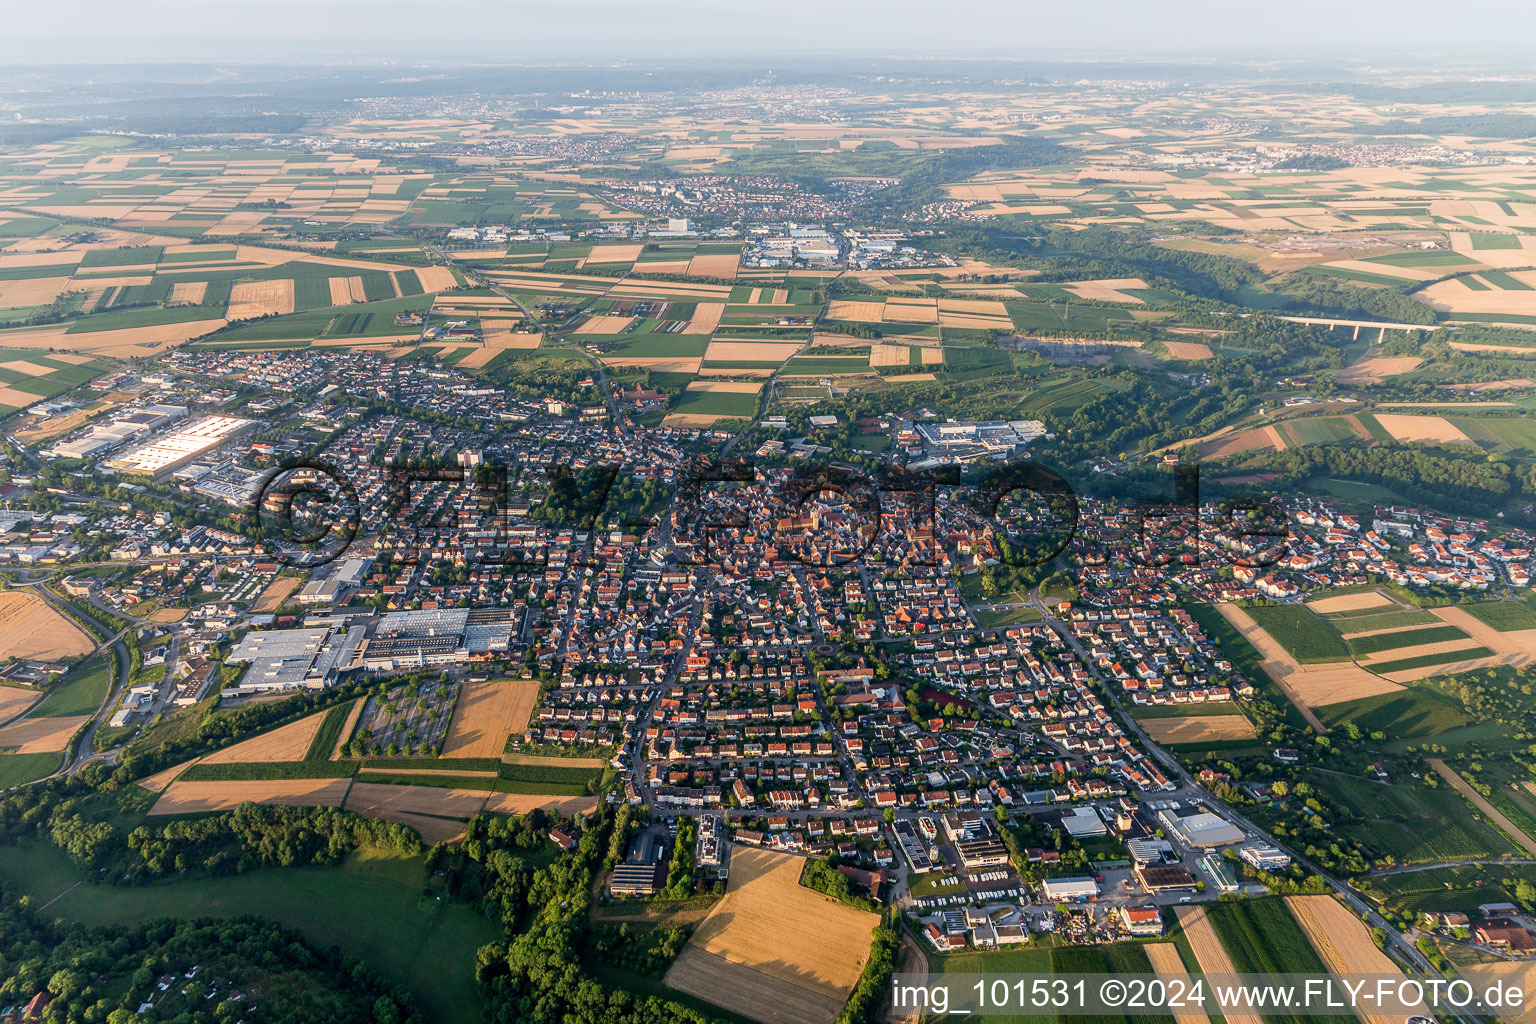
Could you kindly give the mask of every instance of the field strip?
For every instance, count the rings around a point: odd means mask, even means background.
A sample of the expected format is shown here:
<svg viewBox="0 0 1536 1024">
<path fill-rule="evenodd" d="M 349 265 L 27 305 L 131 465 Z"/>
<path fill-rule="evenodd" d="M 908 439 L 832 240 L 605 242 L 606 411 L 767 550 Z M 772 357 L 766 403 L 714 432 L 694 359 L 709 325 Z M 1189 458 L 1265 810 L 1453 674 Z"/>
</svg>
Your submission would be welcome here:
<svg viewBox="0 0 1536 1024">
<path fill-rule="evenodd" d="M 1366 925 L 1329 895 L 1287 896 L 1284 901 L 1316 952 L 1334 976 L 1343 979 L 1372 974 L 1383 975 L 1400 974 L 1399 967 L 1377 948 Z M 1399 1024 L 1401 1018 L 1356 1009 L 1356 1014 L 1364 1024 Z"/>
<path fill-rule="evenodd" d="M 329 758 L 334 761 L 340 758 L 341 754 L 355 727 L 366 701 L 362 698 L 358 698 L 354 703 L 343 725 Z"/>
<path fill-rule="evenodd" d="M 1155 942 L 1147 944 L 1143 947 L 1154 971 L 1161 978 L 1168 981 L 1178 980 L 1188 983 L 1190 978 L 1180 956 L 1176 944 L 1169 942 Z M 1209 1016 L 1201 1009 L 1189 1005 L 1174 1011 L 1175 1020 L 1182 1024 L 1209 1024 Z"/>
<path fill-rule="evenodd" d="M 179 775 L 198 762 L 200 758 L 194 758 L 138 780 L 136 784 L 158 795 L 174 781 Z"/>
<path fill-rule="evenodd" d="M 1291 702 L 1316 733 L 1325 735 L 1328 730 L 1286 681 L 1289 676 L 1301 670 L 1301 666 L 1242 609 L 1228 603 L 1220 603 L 1215 606 L 1218 612 L 1256 648 L 1262 659 L 1261 666 Z"/>
<path fill-rule="evenodd" d="M 1515 666 L 1524 666 L 1536 661 L 1536 630 L 1523 630 L 1500 632 L 1461 608 L 1453 606 L 1429 609 L 1437 618 L 1466 632 L 1474 641 L 1499 655 L 1504 664 Z"/>
<path fill-rule="evenodd" d="M 1536 841 L 1527 835 L 1475 790 L 1453 769 L 1442 760 L 1431 758 L 1426 761 L 1438 774 L 1532 856 L 1536 858 Z"/>
<path fill-rule="evenodd" d="M 1177 916 L 1198 961 L 1202 974 L 1232 976 L 1238 973 L 1208 916 L 1205 908 L 1198 906 L 1181 906 L 1176 909 Z M 1223 1016 L 1227 1024 L 1264 1024 L 1262 1017 L 1256 1013 L 1234 1010 L 1223 1012 Z"/>
<path fill-rule="evenodd" d="M 328 712 L 320 711 L 266 733 L 221 749 L 205 757 L 203 763 L 216 764 L 291 762 L 303 761 Z"/>
<path fill-rule="evenodd" d="M 22 714 L 43 697 L 43 691 L 10 686 L 0 686 L 0 726 L 5 725 Z"/>
</svg>

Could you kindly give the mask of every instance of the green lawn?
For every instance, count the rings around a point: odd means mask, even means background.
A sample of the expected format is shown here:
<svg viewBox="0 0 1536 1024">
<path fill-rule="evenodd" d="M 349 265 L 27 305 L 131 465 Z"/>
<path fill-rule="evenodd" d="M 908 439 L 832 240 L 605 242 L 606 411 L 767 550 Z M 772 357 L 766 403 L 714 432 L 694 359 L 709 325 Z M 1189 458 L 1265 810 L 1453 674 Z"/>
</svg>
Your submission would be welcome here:
<svg viewBox="0 0 1536 1024">
<path fill-rule="evenodd" d="M 1305 664 L 1339 662 L 1349 660 L 1349 649 L 1334 629 L 1309 609 L 1299 605 L 1258 605 L 1246 609 L 1255 621 L 1299 662 Z"/>
<path fill-rule="evenodd" d="M 101 652 L 91 656 L 72 669 L 66 676 L 63 682 L 50 691 L 31 713 L 35 717 L 72 717 L 92 714 L 99 709 L 107 695 L 110 683 L 109 652 Z"/>
<path fill-rule="evenodd" d="M 500 937 L 500 930 L 469 907 L 422 895 L 428 881 L 423 858 L 378 852 L 355 854 L 338 868 L 267 868 L 235 876 L 167 882 L 133 889 L 90 884 L 72 863 L 51 846 L 8 847 L 0 858 L 0 876 L 46 907 L 48 915 L 93 926 L 126 925 L 166 916 L 186 919 L 258 915 L 293 928 L 321 946 L 334 944 L 366 961 L 388 979 L 411 989 L 435 1024 L 460 1024 L 484 1019 L 473 976 L 477 948 Z"/>
</svg>

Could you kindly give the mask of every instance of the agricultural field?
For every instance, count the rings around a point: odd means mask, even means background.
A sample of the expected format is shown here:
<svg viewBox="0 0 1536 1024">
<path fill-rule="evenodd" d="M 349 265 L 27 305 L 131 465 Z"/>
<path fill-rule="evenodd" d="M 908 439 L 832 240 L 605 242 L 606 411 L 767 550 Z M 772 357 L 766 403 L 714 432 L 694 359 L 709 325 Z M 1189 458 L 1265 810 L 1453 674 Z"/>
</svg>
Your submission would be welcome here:
<svg viewBox="0 0 1536 1024">
<path fill-rule="evenodd" d="M 1246 609 L 1250 617 L 1301 665 L 1347 661 L 1350 652 L 1336 632 L 1304 606 L 1284 605 L 1257 605 Z"/>
<path fill-rule="evenodd" d="M 85 633 L 35 594 L 19 591 L 0 591 L 0 655 L 0 659 L 10 658 L 49 661 L 73 657 L 89 652 L 94 646 Z"/>
<path fill-rule="evenodd" d="M 764 1024 L 824 1024 L 837 1016 L 864 966 L 877 916 L 845 905 L 799 884 L 803 858 L 738 846 L 731 854 L 731 871 L 726 895 L 701 923 L 665 977 L 668 986 Z M 795 937 L 815 934 L 815 944 L 804 944 Z"/>
<path fill-rule="evenodd" d="M 1248 740 L 1256 738 L 1256 732 L 1246 717 L 1235 709 L 1233 714 L 1204 714 L 1185 717 L 1159 717 L 1141 720 L 1142 727 L 1153 740 L 1161 745 L 1184 746 L 1196 746 L 1208 743 L 1236 740 Z"/>
<path fill-rule="evenodd" d="M 527 730 L 538 696 L 537 682 L 522 680 L 492 680 L 485 682 L 464 684 L 441 751 L 444 758 L 476 758 L 499 757 L 505 749 L 509 737 Z"/>
</svg>

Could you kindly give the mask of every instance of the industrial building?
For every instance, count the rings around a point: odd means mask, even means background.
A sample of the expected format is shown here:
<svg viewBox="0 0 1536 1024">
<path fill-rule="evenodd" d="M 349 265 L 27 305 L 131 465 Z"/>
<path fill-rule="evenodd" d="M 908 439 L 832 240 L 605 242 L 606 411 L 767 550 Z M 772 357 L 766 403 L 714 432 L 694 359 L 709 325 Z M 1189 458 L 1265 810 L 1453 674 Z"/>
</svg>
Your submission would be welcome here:
<svg viewBox="0 0 1536 1024">
<path fill-rule="evenodd" d="M 1246 837 L 1240 829 L 1214 814 L 1203 812 L 1181 818 L 1172 811 L 1163 811 L 1158 815 L 1170 833 L 1190 847 L 1206 849 L 1242 842 Z"/>
<path fill-rule="evenodd" d="M 319 689 L 334 683 L 341 674 L 357 667 L 366 635 L 365 626 L 355 626 L 344 630 L 330 626 L 321 628 L 251 631 L 237 644 L 227 659 L 229 663 L 250 665 L 238 685 L 223 690 L 225 697 L 241 697 L 300 689 Z"/>
<path fill-rule="evenodd" d="M 1041 883 L 1042 897 L 1047 901 L 1087 900 L 1099 896 L 1099 886 L 1094 878 L 1088 876 L 1047 879 Z"/>
<path fill-rule="evenodd" d="M 460 608 L 396 612 L 385 615 L 367 642 L 363 655 L 363 666 L 371 671 L 389 671 L 432 665 L 453 664 L 485 659 L 507 649 L 512 634 L 513 614 L 510 609 L 464 609 Z"/>
<path fill-rule="evenodd" d="M 159 478 L 168 475 L 181 466 L 222 443 L 236 433 L 252 425 L 255 421 L 235 417 L 211 416 L 197 421 L 169 434 L 158 437 L 106 463 L 107 467 L 123 474 L 148 476 Z"/>
</svg>

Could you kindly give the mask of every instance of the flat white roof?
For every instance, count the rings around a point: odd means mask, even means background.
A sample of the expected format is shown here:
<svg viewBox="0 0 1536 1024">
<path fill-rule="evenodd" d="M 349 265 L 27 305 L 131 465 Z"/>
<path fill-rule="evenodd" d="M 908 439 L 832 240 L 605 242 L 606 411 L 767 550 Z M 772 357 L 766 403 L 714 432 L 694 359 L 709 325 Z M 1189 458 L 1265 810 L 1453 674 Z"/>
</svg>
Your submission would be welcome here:
<svg viewBox="0 0 1536 1024">
<path fill-rule="evenodd" d="M 192 423 L 172 433 L 152 440 L 111 461 L 108 465 L 124 471 L 154 474 L 178 462 L 194 456 L 215 446 L 252 421 L 234 417 L 213 416 Z"/>
</svg>

